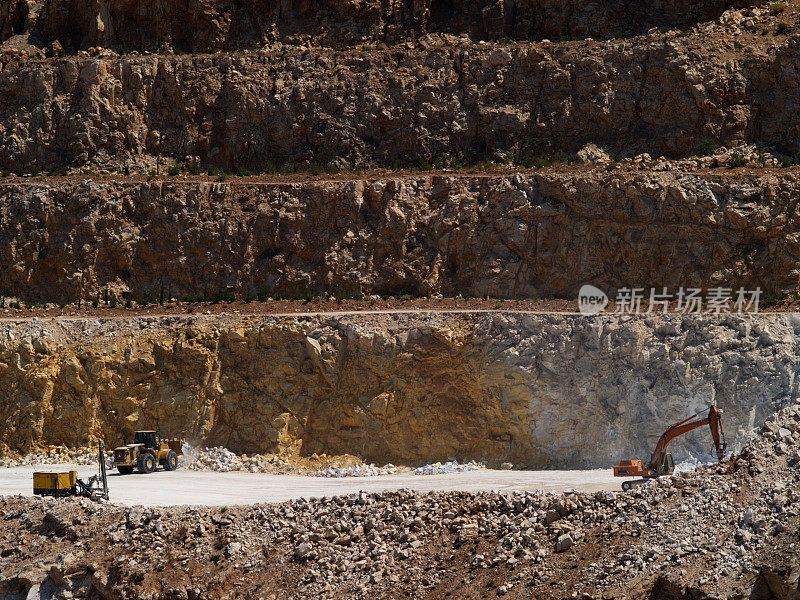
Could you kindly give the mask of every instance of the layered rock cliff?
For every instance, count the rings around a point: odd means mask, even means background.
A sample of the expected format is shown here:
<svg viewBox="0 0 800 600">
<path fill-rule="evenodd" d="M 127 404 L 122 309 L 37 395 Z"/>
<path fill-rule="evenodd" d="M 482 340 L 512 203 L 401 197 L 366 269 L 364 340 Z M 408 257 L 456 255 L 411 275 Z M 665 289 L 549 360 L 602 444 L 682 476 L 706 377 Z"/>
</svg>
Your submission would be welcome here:
<svg viewBox="0 0 800 600">
<path fill-rule="evenodd" d="M 799 284 L 800 220 L 796 199 L 800 186 L 798 174 L 704 175 L 661 173 L 532 173 L 490 176 L 426 176 L 291 183 L 221 183 L 174 181 L 0 184 L 0 282 L 0 295 L 33 301 L 66 302 L 95 298 L 106 290 L 119 298 L 210 295 L 226 289 L 243 296 L 249 293 L 437 294 L 509 297 L 551 294 L 572 295 L 587 281 L 610 291 L 623 286 L 759 286 L 766 291 L 793 290 Z"/>
<path fill-rule="evenodd" d="M 654 155 L 690 155 L 705 137 L 729 145 L 745 141 L 774 145 L 793 153 L 797 139 L 798 106 L 793 97 L 799 81 L 796 63 L 800 35 L 761 37 L 754 31 L 713 41 L 710 33 L 685 36 L 679 31 L 628 40 L 566 44 L 545 43 L 498 46 L 447 43 L 426 49 L 395 47 L 384 51 L 303 49 L 207 56 L 160 56 L 99 59 L 70 57 L 59 60 L 11 60 L 0 71 L 0 168 L 23 171 L 89 164 L 149 169 L 156 155 L 181 160 L 191 156 L 205 165 L 263 171 L 271 165 L 336 164 L 342 167 L 415 164 L 420 157 L 432 163 L 444 157 L 461 160 L 524 158 L 575 152 L 588 142 L 605 145 L 624 156 L 643 151 Z M 729 26 L 738 29 L 744 18 L 739 12 Z"/>
<path fill-rule="evenodd" d="M 24 450 L 43 444 L 80 445 L 96 435 L 115 445 L 137 428 L 156 428 L 168 435 L 183 435 L 205 444 L 221 444 L 240 452 L 356 453 L 368 461 L 410 464 L 450 458 L 509 461 L 524 467 L 605 467 L 622 457 L 646 456 L 666 426 L 714 403 L 724 410 L 729 441 L 735 445 L 742 432 L 797 396 L 800 320 L 797 315 L 686 318 L 670 316 L 637 319 L 498 313 L 398 315 L 387 314 L 292 317 L 188 317 L 4 322 L 0 328 L 0 435 L 5 449 Z M 711 455 L 709 432 L 700 430 L 675 445 L 676 458 Z"/>
</svg>

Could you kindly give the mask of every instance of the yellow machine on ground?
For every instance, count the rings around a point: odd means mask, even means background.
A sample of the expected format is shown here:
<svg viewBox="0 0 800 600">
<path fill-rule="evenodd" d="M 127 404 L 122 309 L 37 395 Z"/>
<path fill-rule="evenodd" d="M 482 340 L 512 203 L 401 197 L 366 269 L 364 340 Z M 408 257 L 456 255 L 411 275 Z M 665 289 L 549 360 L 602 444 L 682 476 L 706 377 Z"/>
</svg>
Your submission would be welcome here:
<svg viewBox="0 0 800 600">
<path fill-rule="evenodd" d="M 172 471 L 178 468 L 178 457 L 182 455 L 182 440 L 159 440 L 156 431 L 151 430 L 135 431 L 133 444 L 117 447 L 114 451 L 112 466 L 117 468 L 121 474 L 131 474 L 135 467 L 140 473 L 147 474 L 152 473 L 160 464 L 166 471 Z"/>
<path fill-rule="evenodd" d="M 35 495 L 43 495 L 59 497 L 72 496 L 82 496 L 93 499 L 103 498 L 108 500 L 108 491 L 104 443 L 100 441 L 98 447 L 98 474 L 92 476 L 87 482 L 77 479 L 77 471 L 59 472 L 34 472 L 33 477 L 33 491 Z"/>
</svg>

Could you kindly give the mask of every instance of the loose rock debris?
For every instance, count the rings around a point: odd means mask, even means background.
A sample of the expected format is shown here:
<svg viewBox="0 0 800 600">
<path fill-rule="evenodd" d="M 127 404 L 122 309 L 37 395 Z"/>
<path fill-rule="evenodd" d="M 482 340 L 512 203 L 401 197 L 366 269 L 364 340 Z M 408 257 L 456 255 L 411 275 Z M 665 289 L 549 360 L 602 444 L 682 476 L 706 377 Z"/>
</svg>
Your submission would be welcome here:
<svg viewBox="0 0 800 600">
<path fill-rule="evenodd" d="M 620 598 L 671 590 L 669 597 L 744 598 L 768 585 L 785 591 L 771 597 L 796 598 L 799 567 L 797 550 L 800 515 L 800 405 L 795 404 L 774 415 L 738 455 L 722 463 L 652 482 L 627 493 L 417 493 L 405 490 L 242 507 L 127 508 L 78 500 L 7 497 L 0 500 L 0 547 L 0 592 L 24 597 L 38 586 L 59 598 L 82 597 L 223 598 L 232 592 L 276 598 L 371 597 L 488 597 L 547 597 Z"/>
</svg>

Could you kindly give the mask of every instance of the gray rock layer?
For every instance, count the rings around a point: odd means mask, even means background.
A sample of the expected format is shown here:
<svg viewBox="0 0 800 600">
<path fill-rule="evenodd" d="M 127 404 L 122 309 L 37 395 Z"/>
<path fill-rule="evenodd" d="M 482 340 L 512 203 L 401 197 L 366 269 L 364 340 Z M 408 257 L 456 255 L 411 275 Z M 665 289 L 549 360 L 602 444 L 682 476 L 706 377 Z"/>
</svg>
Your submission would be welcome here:
<svg viewBox="0 0 800 600">
<path fill-rule="evenodd" d="M 25 450 L 41 444 L 80 445 L 96 434 L 114 445 L 137 428 L 157 428 L 167 435 L 183 435 L 205 445 L 224 445 L 238 452 L 358 453 L 367 461 L 417 464 L 450 458 L 486 460 L 539 468 L 606 467 L 622 458 L 647 458 L 664 428 L 714 403 L 722 409 L 731 449 L 738 445 L 745 431 L 797 398 L 800 316 L 793 314 L 740 317 L 661 317 L 632 318 L 500 313 L 441 314 L 388 314 L 291 317 L 210 317 L 40 321 L 3 324 L 0 334 L 0 437 L 8 449 Z M 677 463 L 690 456 L 711 457 L 712 443 L 707 428 L 685 436 L 673 446 Z"/>
<path fill-rule="evenodd" d="M 799 279 L 798 175 L 739 177 L 633 173 L 571 174 L 534 173 L 483 177 L 436 176 L 277 184 L 163 182 L 127 183 L 100 182 L 0 184 L 0 294 L 34 301 L 73 302 L 103 293 L 140 300 L 145 297 L 212 295 L 223 290 L 245 293 L 457 294 L 500 297 L 576 294 L 585 282 L 610 291 L 623 286 L 668 287 L 674 294 L 679 286 L 742 286 L 774 291 L 795 289 Z"/>
</svg>

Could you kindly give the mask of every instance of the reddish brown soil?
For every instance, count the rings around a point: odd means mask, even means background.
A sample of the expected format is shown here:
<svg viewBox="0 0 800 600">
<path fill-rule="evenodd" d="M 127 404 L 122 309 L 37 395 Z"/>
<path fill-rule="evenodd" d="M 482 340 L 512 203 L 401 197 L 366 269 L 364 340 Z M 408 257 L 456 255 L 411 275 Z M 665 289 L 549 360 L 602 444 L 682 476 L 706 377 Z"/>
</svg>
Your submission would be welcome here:
<svg viewBox="0 0 800 600">
<path fill-rule="evenodd" d="M 127 307 L 120 305 L 113 307 L 101 305 L 96 308 L 85 302 L 80 308 L 73 304 L 62 307 L 53 305 L 25 308 L 9 308 L 7 299 L 5 309 L 0 309 L 0 318 L 14 319 L 68 317 L 79 318 L 94 318 L 210 314 L 271 315 L 358 312 L 435 311 L 480 311 L 558 313 L 579 313 L 577 300 L 557 299 L 531 299 L 509 300 L 471 298 L 467 299 L 449 298 L 436 299 L 432 298 L 397 299 L 389 297 L 384 299 L 344 300 L 318 298 L 311 300 L 278 300 L 246 302 L 242 301 L 210 303 L 169 303 Z M 776 304 L 770 303 L 762 304 L 759 312 L 766 313 L 800 312 L 800 299 L 786 299 Z M 603 314 L 615 313 L 615 303 L 611 302 Z M 678 313 L 674 304 L 670 307 L 670 313 Z"/>
</svg>

